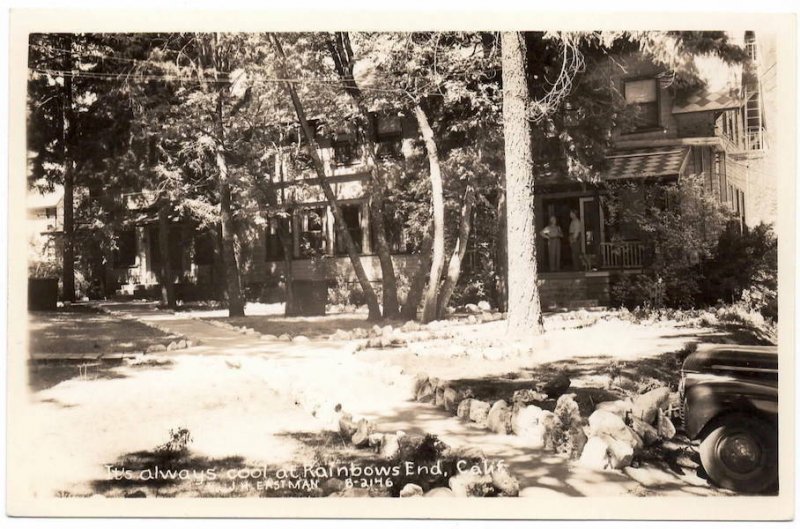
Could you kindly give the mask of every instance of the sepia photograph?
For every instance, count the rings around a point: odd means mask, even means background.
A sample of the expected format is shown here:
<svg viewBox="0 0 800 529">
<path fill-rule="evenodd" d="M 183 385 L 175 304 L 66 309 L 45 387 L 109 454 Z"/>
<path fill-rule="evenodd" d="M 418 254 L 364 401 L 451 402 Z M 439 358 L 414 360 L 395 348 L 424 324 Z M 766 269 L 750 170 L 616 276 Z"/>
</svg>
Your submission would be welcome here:
<svg viewBox="0 0 800 529">
<path fill-rule="evenodd" d="M 793 314 L 792 282 L 779 281 L 778 246 L 793 243 L 794 231 L 780 232 L 779 203 L 787 158 L 794 159 L 794 122 L 779 128 L 782 113 L 794 114 L 794 101 L 780 98 L 779 73 L 794 76 L 794 56 L 784 64 L 779 33 L 776 25 L 732 17 L 695 29 L 618 29 L 492 25 L 409 31 L 387 28 L 245 31 L 213 30 L 213 17 L 194 32 L 135 27 L 135 31 L 24 30 L 15 56 L 22 95 L 11 103 L 25 125 L 15 136 L 24 166 L 10 172 L 9 207 L 25 213 L 8 227 L 13 285 L 22 293 L 9 329 L 9 410 L 9 496 L 10 514 L 60 516 L 77 504 L 84 515 L 122 504 L 114 515 L 150 516 L 148 499 L 166 512 L 180 500 L 280 500 L 296 516 L 323 515 L 314 506 L 356 497 L 351 516 L 383 517 L 375 502 L 395 498 L 394 517 L 431 512 L 449 498 L 468 498 L 471 511 L 449 508 L 435 517 L 532 517 L 547 504 L 550 517 L 592 518 L 572 501 L 612 499 L 641 507 L 638 517 L 681 518 L 670 506 L 693 501 L 690 517 L 737 518 L 736 512 L 702 505 L 772 506 L 794 491 L 792 392 L 793 382 L 793 331 L 778 325 Z M 745 518 L 792 517 L 791 509 L 751 509 Z M 483 509 L 497 501 L 527 514 Z M 604 517 L 627 518 L 626 510 L 608 508 Z M 660 499 L 663 512 L 647 514 L 647 505 Z M 243 515 L 219 503 L 219 515 Z"/>
</svg>

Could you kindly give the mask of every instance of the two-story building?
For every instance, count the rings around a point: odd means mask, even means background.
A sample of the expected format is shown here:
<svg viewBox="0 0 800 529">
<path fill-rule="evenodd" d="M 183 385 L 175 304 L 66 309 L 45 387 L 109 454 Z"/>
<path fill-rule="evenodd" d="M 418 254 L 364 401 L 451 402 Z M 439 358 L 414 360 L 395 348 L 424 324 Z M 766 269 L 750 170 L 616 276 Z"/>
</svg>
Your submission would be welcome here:
<svg viewBox="0 0 800 529">
<path fill-rule="evenodd" d="M 565 236 L 561 240 L 561 259 L 554 271 L 550 266 L 546 239 L 540 237 L 537 243 L 542 301 L 545 307 L 602 305 L 608 303 L 612 275 L 620 273 L 638 273 L 648 265 L 648 240 L 632 225 L 610 225 L 604 203 L 611 182 L 666 183 L 675 182 L 688 175 L 702 175 L 704 190 L 729 207 L 741 227 L 747 225 L 754 160 L 765 160 L 767 132 L 763 106 L 761 84 L 755 70 L 748 66 L 746 75 L 725 76 L 732 71 L 718 72 L 716 82 L 677 100 L 671 74 L 636 52 L 609 60 L 607 65 L 610 80 L 636 113 L 634 123 L 625 130 L 613 130 L 614 150 L 607 155 L 607 169 L 589 181 L 583 181 L 568 174 L 536 174 L 537 197 L 536 204 L 538 231 L 544 228 L 551 217 L 555 217 Z M 570 224 L 570 211 L 577 212 L 582 228 L 580 241 L 583 258 L 581 264 L 572 262 L 567 234 Z M 753 33 L 747 32 L 744 43 L 752 58 L 756 58 L 757 45 Z M 626 201 L 627 207 L 636 207 L 637 198 L 633 195 Z M 774 181 L 774 174 L 763 176 Z"/>
<path fill-rule="evenodd" d="M 613 273 L 637 273 L 647 266 L 647 242 L 634 227 L 611 226 L 607 220 L 604 199 L 608 182 L 671 182 L 692 174 L 702 175 L 706 189 L 735 212 L 741 225 L 748 224 L 754 194 L 751 190 L 754 174 L 773 182 L 765 154 L 769 136 L 760 75 L 737 76 L 721 87 L 711 85 L 676 101 L 670 73 L 634 52 L 608 62 L 609 78 L 629 105 L 635 107 L 637 120 L 628 130 L 614 130 L 614 150 L 607 155 L 606 171 L 586 182 L 567 174 L 544 173 L 536 175 L 538 232 L 554 216 L 566 235 L 573 210 L 581 222 L 580 245 L 588 263 L 572 263 L 567 238 L 563 238 L 559 270 L 549 270 L 545 240 L 537 238 L 542 299 L 544 307 L 607 305 Z M 278 222 L 287 222 L 291 238 L 292 278 L 355 282 L 352 267 L 336 231 L 333 216 L 312 168 L 298 169 L 298 164 L 288 162 L 293 149 L 275 153 L 269 168 L 271 181 L 279 183 L 278 201 L 291 214 L 283 220 L 273 218 L 239 250 L 243 282 L 249 294 L 277 298 L 285 275 L 284 248 L 278 236 Z M 380 281 L 380 267 L 375 253 L 367 183 L 369 176 L 364 151 L 346 130 L 332 131 L 320 126 L 317 139 L 326 174 L 341 207 L 347 227 L 360 252 L 364 269 L 373 281 Z M 146 193 L 137 193 L 131 205 L 138 215 L 118 237 L 118 249 L 108 261 L 106 284 L 113 293 L 129 295 L 156 295 L 160 262 L 157 216 Z M 197 231 L 191 221 L 172 222 L 169 235 L 170 259 L 181 298 L 212 297 L 224 286 L 216 234 Z M 412 153 L 419 135 L 412 118 L 397 116 L 377 120 L 378 155 L 401 161 Z M 389 236 L 397 273 L 409 277 L 418 267 L 418 258 L 410 252 L 401 230 Z M 750 70 L 764 74 L 774 67 L 774 54 L 762 54 L 753 34 L 748 32 L 743 40 L 757 68 Z M 758 220 L 773 220 L 765 213 Z"/>
</svg>

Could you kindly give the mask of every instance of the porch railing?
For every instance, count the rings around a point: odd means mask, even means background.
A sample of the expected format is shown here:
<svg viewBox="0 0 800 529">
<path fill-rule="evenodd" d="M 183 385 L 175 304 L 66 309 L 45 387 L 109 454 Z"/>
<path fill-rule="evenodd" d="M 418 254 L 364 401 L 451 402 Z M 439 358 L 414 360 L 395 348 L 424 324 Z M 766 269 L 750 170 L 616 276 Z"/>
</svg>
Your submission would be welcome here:
<svg viewBox="0 0 800 529">
<path fill-rule="evenodd" d="M 606 242 L 600 244 L 603 268 L 640 268 L 643 266 L 645 254 L 645 247 L 643 243 L 635 241 L 630 241 L 626 242 Z"/>
</svg>

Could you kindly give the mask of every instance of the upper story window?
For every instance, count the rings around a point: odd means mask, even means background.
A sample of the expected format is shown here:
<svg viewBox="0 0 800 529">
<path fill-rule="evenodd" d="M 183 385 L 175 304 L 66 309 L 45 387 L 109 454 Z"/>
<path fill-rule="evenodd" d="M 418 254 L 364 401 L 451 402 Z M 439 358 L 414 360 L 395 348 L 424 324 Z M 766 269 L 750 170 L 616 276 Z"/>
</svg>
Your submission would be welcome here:
<svg viewBox="0 0 800 529">
<path fill-rule="evenodd" d="M 402 156 L 402 124 L 399 118 L 395 116 L 389 117 L 381 117 L 377 119 L 376 134 L 376 154 L 379 159 L 400 159 Z"/>
<path fill-rule="evenodd" d="M 625 80 L 624 89 L 625 101 L 627 105 L 635 110 L 634 122 L 630 132 L 656 128 L 660 125 L 659 110 L 658 83 L 656 79 Z"/>
<path fill-rule="evenodd" d="M 338 165 L 342 166 L 353 165 L 361 161 L 362 155 L 361 146 L 352 139 L 337 139 L 333 144 L 334 158 L 334 162 Z"/>
</svg>

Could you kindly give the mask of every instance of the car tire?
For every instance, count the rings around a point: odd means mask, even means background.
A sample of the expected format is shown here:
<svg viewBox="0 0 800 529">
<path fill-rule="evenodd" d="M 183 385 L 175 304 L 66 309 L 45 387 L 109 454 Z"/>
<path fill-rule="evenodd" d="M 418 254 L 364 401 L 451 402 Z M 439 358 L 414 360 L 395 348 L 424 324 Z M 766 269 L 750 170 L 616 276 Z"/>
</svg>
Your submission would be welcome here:
<svg viewBox="0 0 800 529">
<path fill-rule="evenodd" d="M 704 438 L 700 446 L 700 456 L 702 464 L 711 481 L 724 488 L 740 492 L 759 493 L 776 484 L 778 475 L 778 451 L 776 426 L 772 423 L 752 416 L 735 414 L 721 417 L 710 426 L 708 435 Z"/>
</svg>

